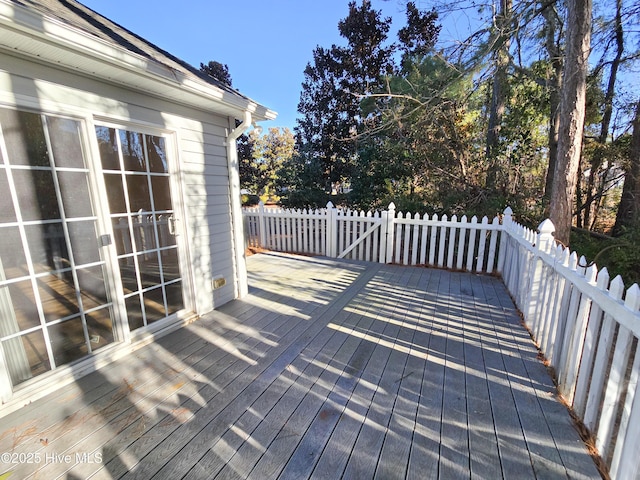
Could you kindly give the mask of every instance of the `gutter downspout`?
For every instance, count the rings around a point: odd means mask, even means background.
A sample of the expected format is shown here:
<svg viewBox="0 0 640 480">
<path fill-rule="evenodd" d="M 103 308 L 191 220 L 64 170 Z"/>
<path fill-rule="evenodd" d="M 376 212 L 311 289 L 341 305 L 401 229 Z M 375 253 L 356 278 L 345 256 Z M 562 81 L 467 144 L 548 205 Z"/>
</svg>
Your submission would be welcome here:
<svg viewBox="0 0 640 480">
<path fill-rule="evenodd" d="M 246 265 L 245 250 L 244 222 L 242 214 L 241 194 L 239 172 L 239 163 L 236 142 L 237 138 L 247 130 L 252 122 L 252 117 L 251 112 L 245 110 L 243 122 L 236 127 L 236 120 L 234 116 L 229 117 L 229 128 L 230 132 L 227 137 L 227 147 L 228 169 L 230 192 L 231 219 L 232 225 L 233 243 L 235 254 L 236 278 L 234 285 L 234 298 L 242 298 L 248 294 L 248 282 Z"/>
</svg>

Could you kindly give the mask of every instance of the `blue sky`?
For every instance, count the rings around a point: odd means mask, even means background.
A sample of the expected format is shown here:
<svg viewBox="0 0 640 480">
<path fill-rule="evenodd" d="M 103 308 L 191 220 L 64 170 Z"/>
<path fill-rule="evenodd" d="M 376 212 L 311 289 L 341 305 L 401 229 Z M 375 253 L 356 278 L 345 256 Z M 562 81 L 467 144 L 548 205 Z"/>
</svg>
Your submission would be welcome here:
<svg viewBox="0 0 640 480">
<path fill-rule="evenodd" d="M 348 0 L 246 0 L 239 2 L 216 0 L 185 0 L 181 2 L 162 0 L 80 0 L 87 6 L 196 67 L 213 59 L 228 65 L 234 87 L 256 101 L 278 112 L 278 118 L 271 122 L 264 122 L 264 126 L 294 127 L 304 68 L 312 58 L 312 51 L 318 45 L 325 47 L 343 43 L 337 29 L 338 22 L 348 14 Z M 373 7 L 394 19 L 393 33 L 404 25 L 404 0 L 372 0 Z M 415 4 L 422 8 L 431 8 L 427 2 L 418 0 Z M 449 29 L 441 35 L 457 35 Z"/>
</svg>

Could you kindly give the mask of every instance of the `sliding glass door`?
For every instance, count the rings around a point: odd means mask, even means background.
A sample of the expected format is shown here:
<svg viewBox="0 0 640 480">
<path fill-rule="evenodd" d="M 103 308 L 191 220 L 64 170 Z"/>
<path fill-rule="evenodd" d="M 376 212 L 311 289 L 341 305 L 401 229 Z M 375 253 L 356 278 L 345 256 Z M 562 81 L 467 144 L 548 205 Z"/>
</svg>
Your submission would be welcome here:
<svg viewBox="0 0 640 480">
<path fill-rule="evenodd" d="M 166 319 L 170 321 L 186 308 L 180 254 L 176 238 L 180 226 L 173 203 L 166 137 L 101 126 L 95 128 L 100 157 L 99 161 L 88 162 L 86 134 L 81 121 L 57 116 L 0 108 L 0 355 L 0 364 L 13 388 L 35 377 L 88 356 L 109 345 L 123 340 L 127 333 Z"/>
<path fill-rule="evenodd" d="M 79 122 L 74 120 L 0 108 L 0 264 L 0 341 L 10 379 L 14 386 L 33 377 L 90 354 L 114 342 L 113 309 L 105 261 L 101 253 L 97 228 L 97 218 L 90 189 L 90 173 L 86 163 Z"/>
<path fill-rule="evenodd" d="M 166 141 L 163 137 L 103 126 L 97 126 L 96 131 L 100 152 L 104 181 L 106 187 L 120 274 L 122 280 L 129 328 L 134 330 L 170 316 L 184 308 L 183 287 L 176 236 L 178 225 L 172 199 Z"/>
</svg>

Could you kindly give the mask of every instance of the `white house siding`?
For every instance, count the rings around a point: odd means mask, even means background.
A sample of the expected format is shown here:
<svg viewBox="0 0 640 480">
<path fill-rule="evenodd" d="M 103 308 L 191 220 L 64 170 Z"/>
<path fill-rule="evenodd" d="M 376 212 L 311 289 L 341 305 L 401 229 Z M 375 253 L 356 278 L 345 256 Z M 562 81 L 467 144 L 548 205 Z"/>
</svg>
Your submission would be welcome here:
<svg viewBox="0 0 640 480">
<path fill-rule="evenodd" d="M 236 267 L 230 206 L 228 165 L 225 141 L 229 123 L 228 117 L 194 109 L 92 79 L 79 72 L 68 72 L 33 63 L 11 56 L 0 54 L 0 107 L 12 107 L 50 114 L 72 116 L 84 123 L 91 149 L 87 156 L 89 164 L 95 166 L 100 164 L 95 139 L 94 122 L 111 122 L 131 130 L 154 131 L 170 134 L 175 140 L 178 174 L 181 192 L 171 192 L 176 202 L 183 205 L 186 247 L 183 251 L 190 260 L 190 271 L 183 273 L 184 279 L 192 285 L 193 297 L 192 308 L 196 314 L 201 315 L 233 299 L 235 295 Z M 56 388 L 71 380 L 84 368 L 61 372 L 56 379 Z M 212 280 L 221 277 L 225 279 L 225 285 L 213 291 Z M 32 401 L 35 395 L 25 396 L 26 389 L 16 401 Z M 48 389 L 40 386 L 30 389 L 43 395 Z M 90 370 L 101 362 L 94 361 Z M 109 358 L 118 357 L 112 352 Z"/>
<path fill-rule="evenodd" d="M 227 118 L 219 118 L 219 124 L 208 123 L 200 125 L 203 130 L 182 129 L 180 142 L 185 199 L 189 213 L 190 243 L 193 247 L 192 254 L 198 306 L 199 312 L 206 312 L 234 298 L 234 273 L 232 231 L 229 196 L 229 181 L 226 151 L 224 144 L 226 130 L 222 125 Z M 212 292 L 212 279 L 219 276 L 225 277 L 226 285 Z"/>
</svg>

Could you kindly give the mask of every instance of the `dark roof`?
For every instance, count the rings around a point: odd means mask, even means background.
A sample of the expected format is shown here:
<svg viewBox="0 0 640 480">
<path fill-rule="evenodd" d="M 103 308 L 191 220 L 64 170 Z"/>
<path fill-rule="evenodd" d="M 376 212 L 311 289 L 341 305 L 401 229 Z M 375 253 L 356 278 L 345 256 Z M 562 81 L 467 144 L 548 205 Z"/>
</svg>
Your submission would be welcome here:
<svg viewBox="0 0 640 480">
<path fill-rule="evenodd" d="M 247 98 L 236 90 L 212 77 L 114 22 L 76 1 L 72 0 L 11 0 L 16 4 L 32 10 L 38 11 L 46 16 L 54 18 L 66 24 L 95 36 L 108 42 L 126 49 L 131 52 L 150 59 L 188 76 L 195 77 L 223 90 L 242 97 Z"/>
</svg>

